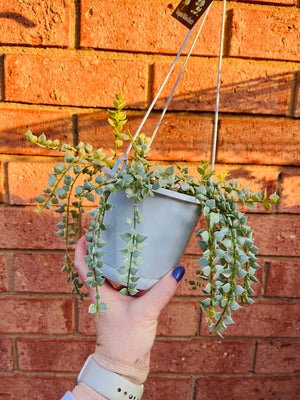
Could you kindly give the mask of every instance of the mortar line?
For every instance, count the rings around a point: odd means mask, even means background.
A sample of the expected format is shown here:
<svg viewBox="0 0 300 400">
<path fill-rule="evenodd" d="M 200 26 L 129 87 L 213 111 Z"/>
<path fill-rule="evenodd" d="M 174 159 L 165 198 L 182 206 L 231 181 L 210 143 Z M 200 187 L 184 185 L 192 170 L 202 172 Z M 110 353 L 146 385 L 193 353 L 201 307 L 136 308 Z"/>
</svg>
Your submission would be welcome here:
<svg viewBox="0 0 300 400">
<path fill-rule="evenodd" d="M 253 373 L 254 375 L 255 371 L 256 358 L 257 352 L 257 340 L 255 340 L 254 343 L 254 349 L 251 362 L 249 373 Z"/>
<path fill-rule="evenodd" d="M 79 49 L 80 47 L 80 41 L 81 23 L 81 1 L 79 0 L 75 0 L 75 5 L 74 3 L 75 8 L 74 10 L 75 14 L 74 25 L 74 45 L 75 49 Z"/>
<path fill-rule="evenodd" d="M 8 291 L 10 292 L 14 292 L 15 288 L 14 279 L 14 268 L 13 255 L 11 252 L 7 252 L 6 255 L 7 264 L 8 270 Z"/>
<path fill-rule="evenodd" d="M 0 55 L 0 99 L 1 101 L 5 101 L 5 84 L 4 67 L 4 55 Z"/>
<path fill-rule="evenodd" d="M 190 400 L 194 400 L 196 395 L 196 378 L 193 376 L 191 376 L 190 394 Z"/>
<path fill-rule="evenodd" d="M 262 295 L 263 297 L 267 297 L 267 288 L 269 272 L 270 265 L 270 261 L 268 260 L 264 262 L 263 276 L 262 281 Z"/>
<path fill-rule="evenodd" d="M 283 177 L 284 169 L 282 169 L 279 173 L 277 178 L 276 185 L 276 192 L 281 199 L 282 193 L 282 189 Z M 280 203 L 279 202 L 274 204 L 274 210 L 276 214 L 279 214 L 279 207 Z"/>
<path fill-rule="evenodd" d="M 288 107 L 287 111 L 287 115 L 288 117 L 292 117 L 295 116 L 296 109 L 297 105 L 297 97 L 300 95 L 297 83 L 298 81 L 298 77 L 300 80 L 300 76 L 299 72 L 294 71 L 293 76 L 294 77 L 291 81 L 290 88 L 290 93 Z"/>
<path fill-rule="evenodd" d="M 19 361 L 18 352 L 17 341 L 18 337 L 14 337 L 12 340 L 13 354 L 14 367 L 14 371 L 19 371 Z"/>
</svg>

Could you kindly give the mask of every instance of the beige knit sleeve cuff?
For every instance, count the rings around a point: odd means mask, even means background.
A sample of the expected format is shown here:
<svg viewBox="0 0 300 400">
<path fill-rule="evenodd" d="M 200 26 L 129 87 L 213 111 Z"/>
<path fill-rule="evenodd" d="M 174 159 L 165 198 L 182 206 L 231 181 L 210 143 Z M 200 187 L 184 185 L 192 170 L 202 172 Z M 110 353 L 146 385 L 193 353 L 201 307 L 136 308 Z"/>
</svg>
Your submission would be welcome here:
<svg viewBox="0 0 300 400">
<path fill-rule="evenodd" d="M 149 373 L 149 369 L 148 365 L 144 362 L 140 360 L 133 364 L 131 363 L 125 363 L 116 359 L 112 358 L 106 354 L 100 346 L 96 346 L 96 350 L 93 356 L 95 362 L 99 365 L 106 369 L 116 373 L 122 376 L 138 386 L 145 382 Z"/>
<path fill-rule="evenodd" d="M 121 362 L 117 359 L 112 358 L 106 354 L 100 346 L 97 346 L 95 352 L 92 356 L 95 362 L 102 367 L 108 370 L 118 374 L 122 376 L 138 386 L 145 382 L 149 372 L 149 368 L 146 363 L 140 360 L 134 364 Z M 106 398 L 92 389 L 83 383 L 81 382 L 73 389 L 72 394 L 76 400 L 105 400 Z"/>
</svg>

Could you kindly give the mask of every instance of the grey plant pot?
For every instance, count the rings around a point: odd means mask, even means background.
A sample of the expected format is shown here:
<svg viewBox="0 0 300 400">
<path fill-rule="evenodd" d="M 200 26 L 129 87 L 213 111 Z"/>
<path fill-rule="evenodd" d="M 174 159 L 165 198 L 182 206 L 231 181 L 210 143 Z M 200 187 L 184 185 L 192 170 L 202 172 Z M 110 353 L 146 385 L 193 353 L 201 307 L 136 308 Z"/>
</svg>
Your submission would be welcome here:
<svg viewBox="0 0 300 400">
<path fill-rule="evenodd" d="M 155 197 L 149 197 L 137 204 L 139 211 L 144 215 L 145 219 L 142 223 L 137 225 L 137 233 L 147 236 L 146 245 L 142 252 L 143 262 L 139 267 L 137 289 L 142 290 L 146 290 L 150 288 L 169 271 L 174 267 L 178 266 L 188 242 L 201 214 L 201 206 L 194 197 L 165 189 L 160 189 L 155 192 Z M 110 195 L 109 202 L 115 206 L 111 211 L 107 212 L 105 222 L 107 230 L 103 232 L 103 239 L 106 241 L 103 274 L 107 278 L 115 282 L 122 284 L 120 280 L 120 275 L 117 270 L 124 262 L 124 258 L 118 251 L 126 246 L 120 236 L 121 233 L 128 232 L 129 228 L 125 221 L 127 217 L 133 217 L 134 200 L 127 198 L 124 192 L 121 192 Z"/>
</svg>

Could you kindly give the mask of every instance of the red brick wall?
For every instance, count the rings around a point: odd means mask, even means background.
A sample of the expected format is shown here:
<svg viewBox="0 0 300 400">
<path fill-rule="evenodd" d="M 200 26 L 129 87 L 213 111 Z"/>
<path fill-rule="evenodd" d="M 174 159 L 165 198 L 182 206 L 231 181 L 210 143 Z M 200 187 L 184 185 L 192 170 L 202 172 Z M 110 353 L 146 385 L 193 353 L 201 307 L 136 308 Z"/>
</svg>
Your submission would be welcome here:
<svg viewBox="0 0 300 400">
<path fill-rule="evenodd" d="M 63 256 L 63 243 L 55 234 L 57 216 L 46 213 L 39 216 L 34 212 L 34 199 L 46 184 L 48 167 L 59 160 L 56 156 L 26 143 L 23 134 L 29 127 L 37 134 L 44 132 L 51 137 L 75 142 L 83 140 L 98 146 L 110 146 L 105 108 L 111 105 L 114 93 L 123 90 L 128 104 L 129 125 L 134 130 L 156 92 L 183 39 L 186 29 L 169 16 L 177 2 L 170 0 L 25 0 L 7 0 L 0 3 L 0 301 L 0 397 L 6 400 L 56 400 L 72 386 L 84 360 L 93 350 L 95 333 L 92 319 L 87 313 L 87 302 L 82 303 L 73 298 L 60 270 Z M 229 169 L 232 176 L 255 190 L 267 187 L 269 194 L 277 189 L 283 201 L 270 213 L 260 208 L 249 214 L 249 223 L 254 228 L 261 261 L 260 283 L 256 285 L 255 304 L 236 313 L 236 325 L 227 330 L 223 341 L 209 335 L 199 312 L 200 292 L 193 292 L 188 283 L 195 267 L 199 251 L 193 238 L 182 261 L 187 268 L 187 274 L 175 298 L 162 313 L 152 357 L 151 374 L 146 384 L 145 399 L 170 400 L 258 400 L 297 400 L 300 392 L 300 308 L 299 304 L 300 238 L 300 13 L 298 0 L 246 0 L 228 3 L 220 104 L 217 170 Z M 215 1 L 192 58 L 187 67 L 153 147 L 152 158 L 164 161 L 177 160 L 194 168 L 198 160 L 210 158 L 222 2 Z M 173 76 L 156 105 L 159 110 L 174 80 Z M 157 118 L 155 112 L 144 129 L 150 133 Z"/>
</svg>

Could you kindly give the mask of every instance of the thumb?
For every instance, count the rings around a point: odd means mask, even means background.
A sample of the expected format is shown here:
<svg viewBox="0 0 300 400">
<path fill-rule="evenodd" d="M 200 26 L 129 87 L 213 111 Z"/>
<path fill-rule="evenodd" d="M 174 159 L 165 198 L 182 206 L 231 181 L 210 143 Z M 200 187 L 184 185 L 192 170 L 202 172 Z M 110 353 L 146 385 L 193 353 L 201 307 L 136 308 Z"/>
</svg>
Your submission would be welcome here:
<svg viewBox="0 0 300 400">
<path fill-rule="evenodd" d="M 85 235 L 78 240 L 75 250 L 74 265 L 74 266 L 78 273 L 82 281 L 83 281 L 84 283 L 87 278 L 88 267 L 83 257 L 87 255 L 86 240 Z"/>
<path fill-rule="evenodd" d="M 143 307 L 156 318 L 158 317 L 161 311 L 168 303 L 174 295 L 179 285 L 179 283 L 183 277 L 185 273 L 185 267 L 179 266 L 167 274 L 146 293 L 142 297 L 138 298 L 144 303 Z"/>
</svg>

